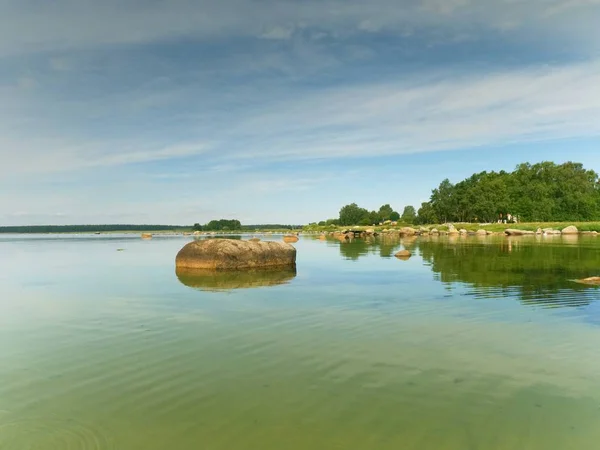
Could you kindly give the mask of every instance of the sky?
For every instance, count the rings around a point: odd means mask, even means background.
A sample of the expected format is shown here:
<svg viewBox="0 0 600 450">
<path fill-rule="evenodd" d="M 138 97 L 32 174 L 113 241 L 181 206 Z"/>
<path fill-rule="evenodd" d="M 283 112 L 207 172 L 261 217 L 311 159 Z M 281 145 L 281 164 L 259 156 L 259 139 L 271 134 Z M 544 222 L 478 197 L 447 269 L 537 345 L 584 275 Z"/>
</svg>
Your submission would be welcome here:
<svg viewBox="0 0 600 450">
<path fill-rule="evenodd" d="M 301 224 L 336 217 L 341 206 L 353 202 L 372 210 L 387 202 L 400 212 L 407 205 L 419 206 L 445 177 L 456 182 L 482 170 L 512 170 L 519 162 L 576 161 L 600 173 L 600 0 L 214 0 L 0 0 L 0 225 L 120 223 L 185 225 L 232 217 L 246 224 L 268 223 Z"/>
</svg>

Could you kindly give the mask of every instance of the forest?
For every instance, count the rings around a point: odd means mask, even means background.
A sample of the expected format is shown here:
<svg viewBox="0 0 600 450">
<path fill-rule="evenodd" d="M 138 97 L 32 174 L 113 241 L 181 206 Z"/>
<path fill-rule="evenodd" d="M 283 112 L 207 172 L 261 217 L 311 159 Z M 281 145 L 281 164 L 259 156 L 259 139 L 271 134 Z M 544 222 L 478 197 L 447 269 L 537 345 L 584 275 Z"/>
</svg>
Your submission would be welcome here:
<svg viewBox="0 0 600 450">
<path fill-rule="evenodd" d="M 488 223 L 497 221 L 501 214 L 505 218 L 508 214 L 518 217 L 520 222 L 576 221 L 580 222 L 600 219 L 600 185 L 598 174 L 592 170 L 586 170 L 581 163 L 568 162 L 558 165 L 552 162 L 543 162 L 535 164 L 525 163 L 518 165 L 513 172 L 481 172 L 453 185 L 448 179 L 443 180 L 437 188 L 433 190 L 429 201 L 422 204 L 418 211 L 419 222 L 424 223 L 469 222 L 479 222 Z"/>
<path fill-rule="evenodd" d="M 204 225 L 196 222 L 192 228 L 195 231 L 243 231 L 266 230 L 295 229 L 301 228 L 301 225 L 264 224 L 260 225 L 242 225 L 240 221 L 235 219 L 227 220 L 229 219 L 221 219 L 217 220 L 212 220 Z"/>
<path fill-rule="evenodd" d="M 370 211 L 353 203 L 342 207 L 337 218 L 310 224 L 324 226 L 374 225 L 387 221 L 398 221 L 404 224 L 436 224 L 454 222 L 492 223 L 508 217 L 515 218 L 520 222 L 564 222 L 569 221 L 580 222 L 600 220 L 600 183 L 598 174 L 592 170 L 585 169 L 582 164 L 574 162 L 559 164 L 551 162 L 543 162 L 534 164 L 526 163 L 520 164 L 511 172 L 502 171 L 480 172 L 454 184 L 445 178 L 432 192 L 429 201 L 423 202 L 417 212 L 412 205 L 405 206 L 401 216 L 388 204 L 384 205 L 376 211 Z"/>
</svg>

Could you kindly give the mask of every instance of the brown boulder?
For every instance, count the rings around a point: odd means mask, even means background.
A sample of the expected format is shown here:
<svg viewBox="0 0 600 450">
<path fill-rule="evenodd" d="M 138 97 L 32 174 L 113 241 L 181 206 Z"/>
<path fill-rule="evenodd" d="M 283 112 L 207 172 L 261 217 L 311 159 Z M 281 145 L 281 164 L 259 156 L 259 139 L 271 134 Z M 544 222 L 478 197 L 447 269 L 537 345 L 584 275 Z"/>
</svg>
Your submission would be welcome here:
<svg viewBox="0 0 600 450">
<path fill-rule="evenodd" d="M 181 249 L 176 257 L 176 269 L 232 270 L 270 268 L 281 267 L 295 267 L 296 255 L 296 249 L 289 244 L 277 242 L 253 242 L 231 239 L 209 239 L 190 242 Z"/>
<path fill-rule="evenodd" d="M 153 237 L 152 233 L 142 233 L 141 236 L 142 239 L 151 239 Z"/>
<path fill-rule="evenodd" d="M 283 236 L 283 241 L 286 243 L 293 243 L 298 242 L 299 238 L 295 235 L 287 235 Z"/>
<path fill-rule="evenodd" d="M 400 259 L 407 259 L 411 257 L 412 255 L 410 251 L 408 250 L 401 250 L 395 254 L 396 257 Z"/>
</svg>

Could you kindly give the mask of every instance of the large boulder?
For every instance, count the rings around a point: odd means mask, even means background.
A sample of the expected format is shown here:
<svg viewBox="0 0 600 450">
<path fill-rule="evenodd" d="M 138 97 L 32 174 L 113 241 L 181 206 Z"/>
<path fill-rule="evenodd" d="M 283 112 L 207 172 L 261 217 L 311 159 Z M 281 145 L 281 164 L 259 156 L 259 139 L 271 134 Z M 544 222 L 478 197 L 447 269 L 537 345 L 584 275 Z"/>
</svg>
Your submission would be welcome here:
<svg viewBox="0 0 600 450">
<path fill-rule="evenodd" d="M 176 257 L 176 269 L 235 270 L 295 267 L 296 261 L 296 250 L 293 246 L 286 243 L 267 241 L 253 242 L 231 239 L 209 239 L 190 242 L 179 251 Z"/>
<path fill-rule="evenodd" d="M 483 229 L 478 229 L 480 230 L 477 230 L 476 234 L 479 236 L 487 236 L 487 231 Z"/>
<path fill-rule="evenodd" d="M 561 231 L 562 234 L 578 234 L 579 232 L 579 230 L 574 226 L 568 226 Z"/>
<path fill-rule="evenodd" d="M 286 243 L 293 243 L 298 242 L 299 239 L 297 235 L 287 235 L 283 236 L 283 241 Z"/>
</svg>

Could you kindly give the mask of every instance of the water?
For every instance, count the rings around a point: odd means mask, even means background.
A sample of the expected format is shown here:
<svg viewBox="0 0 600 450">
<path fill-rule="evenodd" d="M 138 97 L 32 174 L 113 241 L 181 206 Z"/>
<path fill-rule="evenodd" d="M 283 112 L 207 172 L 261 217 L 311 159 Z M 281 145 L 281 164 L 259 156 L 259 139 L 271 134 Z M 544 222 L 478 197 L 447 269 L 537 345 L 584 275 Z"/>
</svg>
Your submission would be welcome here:
<svg viewBox="0 0 600 450">
<path fill-rule="evenodd" d="M 528 450 L 595 449 L 600 441 L 600 289 L 573 283 L 573 279 L 600 274 L 600 238 L 562 239 L 449 238 L 343 243 L 303 237 L 298 243 L 298 272 L 254 278 L 179 279 L 174 272 L 174 255 L 188 240 L 182 237 L 142 240 L 137 236 L 0 236 L 0 450 L 211 449 L 337 449 Z M 407 247 L 415 254 L 408 262 L 395 259 L 393 253 Z"/>
</svg>

